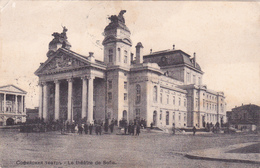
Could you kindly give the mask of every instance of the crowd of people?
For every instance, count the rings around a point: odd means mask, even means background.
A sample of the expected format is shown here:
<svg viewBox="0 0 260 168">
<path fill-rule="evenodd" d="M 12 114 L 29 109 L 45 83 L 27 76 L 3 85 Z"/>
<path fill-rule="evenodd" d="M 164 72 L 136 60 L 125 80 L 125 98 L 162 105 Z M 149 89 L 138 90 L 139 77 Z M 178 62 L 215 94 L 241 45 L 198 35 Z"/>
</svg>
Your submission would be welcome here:
<svg viewBox="0 0 260 168">
<path fill-rule="evenodd" d="M 121 129 L 125 131 L 124 132 L 119 134 L 131 135 L 135 135 L 139 136 L 141 131 L 141 128 L 146 128 L 146 121 L 142 119 L 143 120 L 134 120 L 133 122 L 129 122 L 129 125 L 127 121 L 128 120 L 123 119 L 119 121 L 119 126 L 117 122 L 117 121 L 113 119 L 109 122 L 109 121 L 107 118 L 104 123 L 100 120 L 96 121 L 95 119 L 93 123 L 91 123 L 85 122 L 84 124 L 80 123 L 76 124 L 74 122 L 70 124 L 69 122 L 66 122 L 60 127 L 61 131 L 62 134 L 69 133 L 77 133 L 81 135 L 83 134 L 87 134 L 91 135 L 93 132 L 94 130 L 96 135 L 101 135 L 103 130 L 105 132 L 102 134 L 113 133 L 114 131 L 114 127 L 117 126 L 121 133 Z"/>
</svg>

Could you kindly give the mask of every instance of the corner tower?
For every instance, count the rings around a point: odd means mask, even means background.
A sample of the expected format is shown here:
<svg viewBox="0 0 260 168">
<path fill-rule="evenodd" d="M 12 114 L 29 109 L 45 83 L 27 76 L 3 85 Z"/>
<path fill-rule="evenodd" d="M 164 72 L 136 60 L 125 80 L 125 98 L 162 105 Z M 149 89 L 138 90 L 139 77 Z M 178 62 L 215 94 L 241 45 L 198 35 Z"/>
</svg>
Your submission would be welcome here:
<svg viewBox="0 0 260 168">
<path fill-rule="evenodd" d="M 125 24 L 125 20 L 123 16 L 123 14 L 127 11 L 125 10 L 121 10 L 118 16 L 114 15 L 110 16 L 109 19 L 111 21 L 108 26 L 104 29 L 104 35 L 105 37 L 102 44 L 103 44 L 104 48 L 104 60 L 105 64 L 109 67 L 118 66 L 125 68 L 129 68 L 131 63 L 131 49 L 132 43 L 130 37 L 130 31 Z"/>
</svg>

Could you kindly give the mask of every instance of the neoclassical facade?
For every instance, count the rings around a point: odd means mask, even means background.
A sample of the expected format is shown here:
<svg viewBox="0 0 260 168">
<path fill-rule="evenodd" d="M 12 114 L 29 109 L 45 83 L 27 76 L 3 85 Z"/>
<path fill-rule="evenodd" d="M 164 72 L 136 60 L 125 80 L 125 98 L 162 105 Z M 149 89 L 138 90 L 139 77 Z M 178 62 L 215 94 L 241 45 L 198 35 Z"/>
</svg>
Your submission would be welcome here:
<svg viewBox="0 0 260 168">
<path fill-rule="evenodd" d="M 202 79 L 203 73 L 199 65 L 196 61 L 196 54 L 192 57 L 186 53 L 180 50 L 173 49 L 155 52 L 151 51 L 148 55 L 143 55 L 143 46 L 140 41 L 135 47 L 135 53 L 132 53 L 132 42 L 130 36 L 131 34 L 125 23 L 123 15 L 126 11 L 122 10 L 118 16 L 113 15 L 109 18 L 111 21 L 104 30 L 105 37 L 103 41 L 104 51 L 104 61 L 100 61 L 96 59 L 94 53 L 90 52 L 88 56 L 81 55 L 70 50 L 71 46 L 67 39 L 67 30 L 64 26 L 62 33 L 53 33 L 54 38 L 49 44 L 49 50 L 47 54 L 48 59 L 41 65 L 35 73 L 39 78 L 39 117 L 47 121 L 64 119 L 70 122 L 86 119 L 89 123 L 95 120 L 115 119 L 118 121 L 124 118 L 129 122 L 136 120 L 145 119 L 149 126 L 151 122 L 157 127 L 171 127 L 173 123 L 178 127 L 189 127 L 196 126 L 201 128 L 207 123 L 225 122 L 225 100 L 224 93 L 208 90 L 206 85 L 202 85 Z"/>
<path fill-rule="evenodd" d="M 0 89 L 0 125 L 3 126 L 8 125 L 12 125 L 16 123 L 25 122 L 26 120 L 25 95 L 26 97 L 27 92 L 13 85 L 8 85 L 4 86 L 1 86 Z"/>
</svg>

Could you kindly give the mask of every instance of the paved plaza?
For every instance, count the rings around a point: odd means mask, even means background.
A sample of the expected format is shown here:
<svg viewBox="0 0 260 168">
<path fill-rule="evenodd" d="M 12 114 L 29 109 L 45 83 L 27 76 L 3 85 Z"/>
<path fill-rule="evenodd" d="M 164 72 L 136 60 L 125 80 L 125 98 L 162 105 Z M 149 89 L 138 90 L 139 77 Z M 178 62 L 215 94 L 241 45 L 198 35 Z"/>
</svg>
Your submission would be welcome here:
<svg viewBox="0 0 260 168">
<path fill-rule="evenodd" d="M 254 134 L 235 134 L 231 135 L 223 134 L 200 134 L 193 136 L 189 134 L 177 135 L 173 136 L 169 134 L 152 131 L 151 133 L 143 130 L 140 136 L 120 135 L 113 134 L 91 135 L 84 135 L 72 134 L 62 135 L 58 132 L 36 133 L 21 133 L 16 129 L 8 130 L 0 129 L 0 140 L 1 144 L 0 149 L 0 166 L 3 167 L 74 167 L 149 167 L 176 167 L 191 168 L 225 167 L 244 168 L 259 167 L 259 164 L 241 163 L 192 159 L 185 157 L 186 154 L 195 151 L 213 148 L 224 148 L 228 146 L 243 143 L 259 142 L 259 137 Z"/>
</svg>

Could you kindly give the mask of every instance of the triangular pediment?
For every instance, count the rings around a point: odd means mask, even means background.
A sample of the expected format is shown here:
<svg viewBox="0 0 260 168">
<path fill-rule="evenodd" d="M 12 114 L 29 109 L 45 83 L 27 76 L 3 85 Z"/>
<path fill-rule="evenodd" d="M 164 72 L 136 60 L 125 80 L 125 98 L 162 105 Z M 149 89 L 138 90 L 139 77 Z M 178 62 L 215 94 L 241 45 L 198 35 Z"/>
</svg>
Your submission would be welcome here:
<svg viewBox="0 0 260 168">
<path fill-rule="evenodd" d="M 53 56 L 49 57 L 49 59 L 39 67 L 39 68 L 35 73 L 36 75 L 41 74 L 51 73 L 55 72 L 59 72 L 63 71 L 76 69 L 79 68 L 84 67 L 90 64 L 88 59 L 85 57 L 68 50 L 68 51 L 64 49 L 59 49 Z"/>
<path fill-rule="evenodd" d="M 16 93 L 25 94 L 27 93 L 23 90 L 13 85 L 8 85 L 4 86 L 1 86 L 0 89 L 1 92 L 9 92 Z"/>
</svg>

